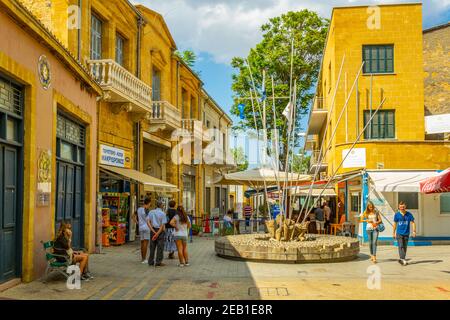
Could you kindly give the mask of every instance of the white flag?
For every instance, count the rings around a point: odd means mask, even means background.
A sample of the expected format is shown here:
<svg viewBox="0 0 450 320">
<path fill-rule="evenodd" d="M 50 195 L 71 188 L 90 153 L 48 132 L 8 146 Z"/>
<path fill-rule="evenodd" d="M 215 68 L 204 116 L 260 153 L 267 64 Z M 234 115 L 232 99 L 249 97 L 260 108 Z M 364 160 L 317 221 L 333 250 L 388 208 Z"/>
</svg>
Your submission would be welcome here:
<svg viewBox="0 0 450 320">
<path fill-rule="evenodd" d="M 284 110 L 282 114 L 286 117 L 288 121 L 292 120 L 290 118 L 291 114 L 292 102 L 289 102 Z"/>
</svg>

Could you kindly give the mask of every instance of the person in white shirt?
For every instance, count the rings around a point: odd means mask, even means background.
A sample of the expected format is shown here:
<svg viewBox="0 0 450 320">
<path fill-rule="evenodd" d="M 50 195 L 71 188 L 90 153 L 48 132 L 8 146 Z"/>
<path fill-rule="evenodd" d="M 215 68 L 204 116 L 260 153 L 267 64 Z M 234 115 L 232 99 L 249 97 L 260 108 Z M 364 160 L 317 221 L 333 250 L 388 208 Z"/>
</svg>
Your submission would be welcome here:
<svg viewBox="0 0 450 320">
<path fill-rule="evenodd" d="M 171 220 L 169 224 L 175 228 L 173 235 L 176 243 L 179 260 L 179 267 L 189 266 L 189 263 L 187 247 L 188 232 L 191 227 L 190 220 L 182 206 L 178 206 L 177 213 Z"/>
<path fill-rule="evenodd" d="M 151 201 L 149 198 L 145 198 L 143 206 L 138 209 L 137 212 L 139 231 L 141 243 L 141 254 L 142 262 L 143 264 L 147 263 L 146 257 L 147 257 L 148 246 L 150 239 L 150 231 L 149 227 L 147 223 L 147 218 L 150 206 Z"/>
</svg>

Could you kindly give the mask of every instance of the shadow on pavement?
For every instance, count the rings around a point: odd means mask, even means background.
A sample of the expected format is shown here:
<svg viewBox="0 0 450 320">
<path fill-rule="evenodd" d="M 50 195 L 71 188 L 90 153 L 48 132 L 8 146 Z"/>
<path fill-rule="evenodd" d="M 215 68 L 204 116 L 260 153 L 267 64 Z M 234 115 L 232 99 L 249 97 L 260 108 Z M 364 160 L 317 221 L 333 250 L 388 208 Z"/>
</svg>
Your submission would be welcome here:
<svg viewBox="0 0 450 320">
<path fill-rule="evenodd" d="M 408 265 L 422 264 L 425 263 L 435 264 L 443 262 L 443 260 L 422 260 L 420 261 L 414 261 L 408 262 Z"/>
</svg>

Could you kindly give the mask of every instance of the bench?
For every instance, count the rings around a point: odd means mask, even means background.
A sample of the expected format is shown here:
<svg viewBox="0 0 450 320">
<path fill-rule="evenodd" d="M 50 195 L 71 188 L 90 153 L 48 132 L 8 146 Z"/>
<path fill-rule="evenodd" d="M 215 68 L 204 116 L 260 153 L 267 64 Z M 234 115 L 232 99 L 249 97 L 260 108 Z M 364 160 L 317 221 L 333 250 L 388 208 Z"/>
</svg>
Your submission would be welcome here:
<svg viewBox="0 0 450 320">
<path fill-rule="evenodd" d="M 44 249 L 46 261 L 47 261 L 47 265 L 43 282 L 46 283 L 49 275 L 54 272 L 61 274 L 67 279 L 70 276 L 67 272 L 67 268 L 72 264 L 67 257 L 62 255 L 58 255 L 53 253 L 54 241 L 49 241 L 45 242 L 41 241 Z M 58 261 L 57 258 L 61 258 L 62 261 Z"/>
</svg>

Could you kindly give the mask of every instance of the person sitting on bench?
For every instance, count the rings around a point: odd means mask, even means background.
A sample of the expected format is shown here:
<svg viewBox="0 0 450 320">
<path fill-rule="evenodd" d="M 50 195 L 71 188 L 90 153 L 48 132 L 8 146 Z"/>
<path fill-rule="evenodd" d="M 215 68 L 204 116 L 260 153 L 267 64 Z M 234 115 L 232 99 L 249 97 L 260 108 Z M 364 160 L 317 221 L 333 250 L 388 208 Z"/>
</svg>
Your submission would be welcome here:
<svg viewBox="0 0 450 320">
<path fill-rule="evenodd" d="M 63 261 L 63 257 L 57 257 L 57 260 L 61 262 L 69 261 L 70 264 L 75 264 L 79 263 L 80 270 L 81 274 L 81 280 L 87 281 L 93 277 L 88 271 L 88 266 L 89 254 L 79 251 L 74 251 L 71 245 L 72 235 L 71 224 L 62 222 L 60 227 L 57 233 L 56 238 L 54 242 L 53 248 L 55 254 L 60 255 L 67 258 Z"/>
</svg>

